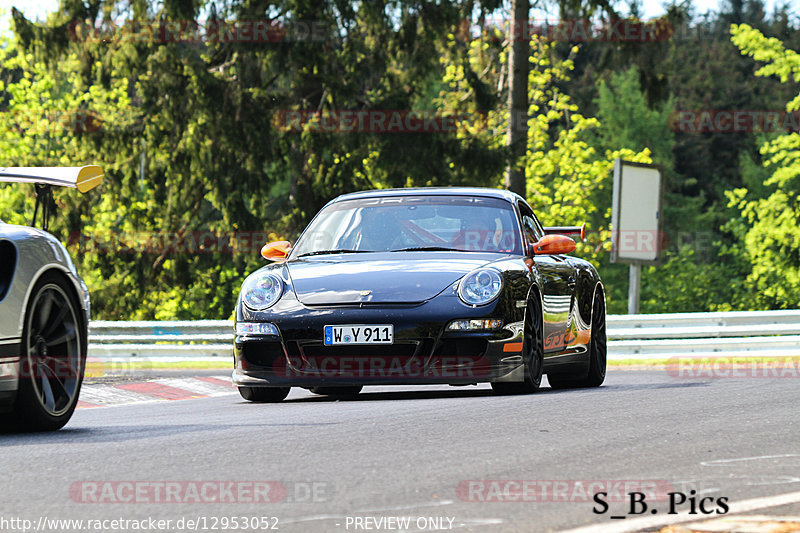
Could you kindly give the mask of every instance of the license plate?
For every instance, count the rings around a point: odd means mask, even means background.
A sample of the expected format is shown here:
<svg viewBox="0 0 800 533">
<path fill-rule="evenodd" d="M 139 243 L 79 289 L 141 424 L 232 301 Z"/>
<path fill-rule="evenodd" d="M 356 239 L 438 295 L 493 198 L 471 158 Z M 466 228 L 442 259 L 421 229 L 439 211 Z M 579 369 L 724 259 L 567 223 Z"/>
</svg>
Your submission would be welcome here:
<svg viewBox="0 0 800 533">
<path fill-rule="evenodd" d="M 324 328 L 324 345 L 352 345 L 393 344 L 393 325 L 389 324 L 382 325 L 326 325 Z"/>
</svg>

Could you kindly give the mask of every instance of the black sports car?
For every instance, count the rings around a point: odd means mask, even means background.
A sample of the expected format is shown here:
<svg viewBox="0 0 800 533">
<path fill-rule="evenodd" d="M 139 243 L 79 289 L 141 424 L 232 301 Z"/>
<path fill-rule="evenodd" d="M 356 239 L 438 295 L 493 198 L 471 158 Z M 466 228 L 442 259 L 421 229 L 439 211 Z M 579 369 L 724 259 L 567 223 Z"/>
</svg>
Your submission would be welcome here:
<svg viewBox="0 0 800 533">
<path fill-rule="evenodd" d="M 524 199 L 510 191 L 473 188 L 422 188 L 368 191 L 340 196 L 323 207 L 293 246 L 284 241 L 265 244 L 261 254 L 274 262 L 254 272 L 244 281 L 236 310 L 235 367 L 232 379 L 245 399 L 253 401 L 282 401 L 294 385 L 316 393 L 340 396 L 356 395 L 365 384 L 438 384 L 463 385 L 489 382 L 498 393 L 526 393 L 538 390 L 544 371 L 552 388 L 598 386 L 604 381 L 606 366 L 605 308 L 603 285 L 594 267 L 587 261 L 567 256 L 576 246 L 568 234 L 582 233 L 582 227 L 543 228 Z"/>
</svg>

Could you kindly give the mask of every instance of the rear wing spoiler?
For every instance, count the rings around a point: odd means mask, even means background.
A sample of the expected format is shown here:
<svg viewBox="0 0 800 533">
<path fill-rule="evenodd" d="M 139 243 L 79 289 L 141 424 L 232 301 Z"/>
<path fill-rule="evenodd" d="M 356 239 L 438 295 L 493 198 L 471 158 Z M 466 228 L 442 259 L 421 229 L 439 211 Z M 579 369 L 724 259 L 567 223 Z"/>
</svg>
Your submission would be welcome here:
<svg viewBox="0 0 800 533">
<path fill-rule="evenodd" d="M 41 205 L 42 219 L 42 229 L 48 231 L 50 213 L 56 207 L 52 199 L 52 186 L 77 188 L 79 192 L 85 193 L 99 185 L 104 175 L 103 169 L 99 166 L 91 165 L 80 167 L 0 167 L 0 182 L 32 183 L 36 185 L 36 205 L 34 210 L 33 219 L 30 225 L 35 227 L 37 217 Z"/>
<path fill-rule="evenodd" d="M 557 234 L 562 235 L 578 235 L 582 241 L 585 240 L 585 231 L 586 225 L 585 223 L 580 226 L 567 226 L 543 227 L 545 235 Z"/>
<path fill-rule="evenodd" d="M 99 185 L 104 175 L 103 169 L 99 166 L 90 165 L 81 167 L 0 167 L 0 182 L 11 182 L 32 183 L 43 185 L 77 188 L 79 192 L 85 193 Z"/>
</svg>

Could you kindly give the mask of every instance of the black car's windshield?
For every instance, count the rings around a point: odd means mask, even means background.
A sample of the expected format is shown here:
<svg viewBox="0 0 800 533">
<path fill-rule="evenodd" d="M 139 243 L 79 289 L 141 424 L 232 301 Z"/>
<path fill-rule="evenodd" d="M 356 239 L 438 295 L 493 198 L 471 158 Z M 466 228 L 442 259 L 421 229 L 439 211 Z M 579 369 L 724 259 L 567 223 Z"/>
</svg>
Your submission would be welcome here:
<svg viewBox="0 0 800 533">
<path fill-rule="evenodd" d="M 518 227 L 512 205 L 500 199 L 483 197 L 419 195 L 355 199 L 331 204 L 321 211 L 297 243 L 293 252 L 293 257 L 320 255 L 327 253 L 411 251 L 447 251 L 520 253 L 521 247 Z"/>
</svg>

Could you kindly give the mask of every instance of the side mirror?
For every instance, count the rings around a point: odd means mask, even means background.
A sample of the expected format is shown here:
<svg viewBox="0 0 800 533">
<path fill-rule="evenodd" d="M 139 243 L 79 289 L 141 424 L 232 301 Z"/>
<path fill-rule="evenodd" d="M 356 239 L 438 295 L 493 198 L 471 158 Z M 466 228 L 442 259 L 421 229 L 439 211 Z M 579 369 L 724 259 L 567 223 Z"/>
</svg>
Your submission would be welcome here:
<svg viewBox="0 0 800 533">
<path fill-rule="evenodd" d="M 563 235 L 546 235 L 536 243 L 529 246 L 529 255 L 532 248 L 532 255 L 550 255 L 567 254 L 573 252 L 576 248 L 576 244 L 574 240 Z"/>
<path fill-rule="evenodd" d="M 292 248 L 291 242 L 286 241 L 273 241 L 275 242 L 270 242 L 264 245 L 261 250 L 261 254 L 265 259 L 276 262 L 284 261 L 288 256 Z"/>
</svg>

